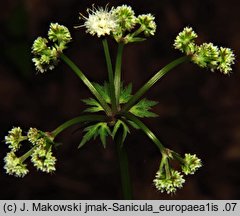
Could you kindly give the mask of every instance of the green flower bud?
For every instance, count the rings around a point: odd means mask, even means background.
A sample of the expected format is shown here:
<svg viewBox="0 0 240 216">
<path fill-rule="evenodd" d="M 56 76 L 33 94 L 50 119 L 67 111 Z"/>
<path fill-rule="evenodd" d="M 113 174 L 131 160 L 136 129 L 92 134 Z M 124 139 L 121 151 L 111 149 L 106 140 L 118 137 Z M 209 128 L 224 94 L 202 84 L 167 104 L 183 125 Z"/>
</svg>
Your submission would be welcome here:
<svg viewBox="0 0 240 216">
<path fill-rule="evenodd" d="M 122 32 L 129 31 L 134 28 L 134 27 L 136 23 L 136 19 L 135 14 L 131 7 L 126 5 L 124 5 L 120 6 L 116 7 L 118 8 L 112 9 L 112 13 L 114 17 L 115 16 L 117 24 L 118 24 L 118 28 L 117 29 Z"/>
<path fill-rule="evenodd" d="M 192 57 L 192 61 L 201 67 L 206 68 L 206 67 L 212 70 L 213 72 L 217 67 L 218 63 L 218 59 L 219 51 L 217 46 L 215 46 L 211 43 L 203 43 L 202 45 L 197 47 L 196 51 Z"/>
<path fill-rule="evenodd" d="M 46 65 L 50 64 L 51 60 L 51 56 L 43 54 L 43 56 L 42 54 L 40 59 L 41 60 L 39 60 L 42 65 Z"/>
<path fill-rule="evenodd" d="M 58 62 L 58 60 L 56 60 L 52 61 L 52 58 L 48 56 L 44 55 L 43 54 L 40 58 L 38 57 L 33 58 L 32 60 L 34 63 L 37 71 L 40 71 L 38 72 L 43 73 L 49 70 L 53 70 L 55 67 L 55 66 Z"/>
<path fill-rule="evenodd" d="M 219 52 L 219 60 L 218 58 L 219 63 L 217 69 L 221 72 L 225 74 L 229 74 L 229 71 L 230 73 L 232 69 L 231 67 L 233 63 L 234 65 L 235 56 L 232 50 L 228 48 L 226 48 L 220 47 Z"/>
<path fill-rule="evenodd" d="M 67 27 L 63 26 L 64 25 L 60 25 L 57 23 L 51 23 L 50 26 L 50 28 L 48 32 L 48 36 L 49 40 L 51 40 L 53 42 L 58 42 L 59 45 L 61 43 L 66 44 L 70 42 L 72 38 L 71 39 L 71 35 Z"/>
<path fill-rule="evenodd" d="M 48 43 L 47 39 L 40 37 L 38 37 L 34 42 L 32 48 L 32 53 L 36 54 L 40 54 L 43 53 L 47 48 L 48 50 L 47 43 Z"/>
<path fill-rule="evenodd" d="M 37 169 L 42 171 L 45 172 L 50 173 L 56 170 L 55 166 L 56 160 L 56 159 L 52 154 L 51 148 L 47 149 L 41 146 L 39 146 L 39 147 L 35 149 L 31 157 L 31 160 L 33 164 Z"/>
<path fill-rule="evenodd" d="M 39 139 L 40 135 L 38 129 L 34 128 L 30 128 L 27 134 L 28 139 L 34 146 L 36 144 L 38 139 Z"/>
<path fill-rule="evenodd" d="M 194 53 L 196 48 L 194 41 L 197 37 L 197 35 L 193 30 L 191 27 L 185 27 L 182 32 L 179 33 L 174 42 L 174 45 L 175 49 L 179 49 L 182 52 L 187 54 L 185 55 L 190 55 Z"/>
<path fill-rule="evenodd" d="M 194 174 L 196 171 L 197 170 L 201 167 L 202 167 L 202 163 L 200 159 L 194 154 L 194 155 L 189 154 L 185 154 L 184 163 L 181 167 L 182 167 L 182 170 L 184 174 L 188 175 L 190 174 Z"/>
<path fill-rule="evenodd" d="M 137 17 L 137 23 L 139 23 L 140 24 L 145 36 L 147 36 L 147 37 L 155 34 L 156 30 L 156 24 L 154 20 L 156 18 L 151 14 L 142 14 Z"/>
<path fill-rule="evenodd" d="M 45 147 L 47 144 L 47 142 L 45 138 L 40 138 L 36 141 L 36 145 L 43 147 Z"/>
</svg>

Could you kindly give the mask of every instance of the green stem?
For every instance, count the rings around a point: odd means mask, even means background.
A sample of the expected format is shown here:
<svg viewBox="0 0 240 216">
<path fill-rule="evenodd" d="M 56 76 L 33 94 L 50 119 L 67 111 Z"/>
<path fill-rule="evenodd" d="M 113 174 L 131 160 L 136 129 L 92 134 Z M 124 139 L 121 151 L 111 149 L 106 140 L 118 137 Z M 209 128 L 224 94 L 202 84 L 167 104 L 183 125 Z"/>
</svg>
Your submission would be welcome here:
<svg viewBox="0 0 240 216">
<path fill-rule="evenodd" d="M 159 169 L 160 174 L 164 173 L 164 170 L 163 169 L 167 159 L 167 155 L 163 154 L 162 153 L 162 158 Z"/>
<path fill-rule="evenodd" d="M 114 84 L 115 88 L 116 102 L 117 109 L 119 109 L 120 98 L 121 84 L 121 73 L 122 57 L 124 44 L 123 43 L 119 43 L 118 48 L 116 60 L 115 71 Z"/>
<path fill-rule="evenodd" d="M 143 26 L 140 26 L 136 31 L 131 34 L 131 38 L 133 38 L 137 36 L 145 30 L 141 27 Z"/>
<path fill-rule="evenodd" d="M 180 161 L 180 163 L 184 164 L 185 162 L 183 158 L 177 153 L 173 151 L 172 150 L 172 154 L 173 158 L 179 161 Z"/>
<path fill-rule="evenodd" d="M 111 108 L 109 106 L 98 91 L 97 90 L 83 73 L 66 55 L 62 54 L 61 53 L 61 58 L 76 74 L 83 82 L 89 89 L 92 93 L 98 100 L 101 105 L 108 116 L 111 116 Z"/>
<path fill-rule="evenodd" d="M 69 127 L 76 124 L 87 121 L 89 122 L 92 121 L 106 121 L 106 117 L 101 115 L 82 115 L 84 116 L 79 116 L 67 121 L 66 122 L 62 124 L 53 131 L 51 133 L 53 137 L 55 137 L 60 133 Z"/>
<path fill-rule="evenodd" d="M 37 145 L 36 145 L 33 147 L 18 159 L 22 162 L 23 162 L 29 157 L 31 156 L 33 152 L 37 147 Z"/>
<path fill-rule="evenodd" d="M 137 124 L 140 129 L 154 142 L 159 149 L 162 154 L 165 154 L 166 150 L 162 143 L 159 140 L 149 128 L 140 120 L 132 114 L 130 113 L 124 113 L 123 115 L 128 119 L 135 123 L 136 124 Z"/>
<path fill-rule="evenodd" d="M 120 168 L 121 179 L 123 195 L 124 199 L 128 200 L 133 199 L 132 194 L 132 190 L 130 178 L 129 172 L 128 161 L 127 153 L 124 145 L 122 145 L 122 136 L 119 134 L 117 134 L 116 141 L 118 157 Z"/>
<path fill-rule="evenodd" d="M 122 111 L 122 112 L 126 112 L 130 110 L 133 105 L 153 86 L 156 82 L 168 72 L 175 67 L 180 64 L 189 60 L 189 57 L 187 56 L 183 56 L 173 61 L 167 65 L 159 71 L 147 82 L 136 92 L 126 104 L 123 108 Z"/>
<path fill-rule="evenodd" d="M 112 107 L 113 113 L 116 113 L 117 110 L 116 101 L 115 91 L 114 84 L 113 69 L 110 55 L 107 39 L 103 39 L 102 44 L 103 42 L 104 51 L 107 65 L 108 73 L 110 87 L 109 91 L 110 89 L 110 95 Z"/>
<path fill-rule="evenodd" d="M 171 177 L 171 173 L 168 159 L 166 159 L 165 164 L 165 165 L 166 179 L 170 179 Z"/>
</svg>

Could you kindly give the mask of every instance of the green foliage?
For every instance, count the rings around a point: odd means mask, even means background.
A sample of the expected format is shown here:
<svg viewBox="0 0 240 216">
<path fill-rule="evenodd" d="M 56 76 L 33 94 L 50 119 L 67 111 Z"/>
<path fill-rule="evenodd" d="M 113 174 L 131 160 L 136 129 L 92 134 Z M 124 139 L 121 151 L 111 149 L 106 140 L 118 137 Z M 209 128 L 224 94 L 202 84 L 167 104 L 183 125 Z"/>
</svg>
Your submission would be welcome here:
<svg viewBox="0 0 240 216">
<path fill-rule="evenodd" d="M 99 102 L 95 99 L 91 98 L 87 99 L 83 99 L 82 101 L 87 105 L 91 107 L 88 107 L 88 108 L 83 111 L 85 112 L 89 112 L 93 113 L 96 112 L 103 111 L 103 109 Z"/>
<path fill-rule="evenodd" d="M 111 135 L 111 132 L 107 124 L 108 123 L 102 123 L 101 128 L 100 126 L 98 133 L 99 131 L 99 135 L 104 148 L 106 147 L 106 137 L 109 135 Z"/>
<path fill-rule="evenodd" d="M 128 124 L 133 128 L 138 130 L 139 129 L 141 128 L 134 122 L 130 120 L 128 120 Z"/>
<path fill-rule="evenodd" d="M 123 121 L 119 119 L 115 124 L 112 130 L 112 132 L 110 128 L 106 122 L 99 122 L 95 124 L 89 126 L 84 129 L 83 131 L 86 132 L 83 137 L 80 144 L 79 144 L 78 148 L 80 148 L 86 144 L 86 143 L 92 139 L 96 139 L 99 136 L 104 148 L 106 147 L 106 139 L 109 135 L 110 136 L 114 139 L 119 129 L 122 129 L 122 144 L 126 138 L 128 133 L 130 133 L 130 131 L 128 125 Z M 137 125 L 130 121 L 128 123 L 132 126 L 136 128 L 138 127 Z"/>
<path fill-rule="evenodd" d="M 141 100 L 130 109 L 130 112 L 136 116 L 143 118 L 146 117 L 157 117 L 158 115 L 153 112 L 149 111 L 159 102 L 149 100 L 145 98 Z M 85 112 L 89 112 L 93 113 L 95 112 L 104 111 L 104 110 L 100 103 L 95 99 L 91 98 L 87 99 L 82 100 L 86 105 L 90 106 L 83 111 Z M 132 84 L 129 84 L 126 86 L 124 88 L 122 83 L 121 87 L 119 100 L 120 104 L 124 104 L 128 102 L 131 99 L 132 95 Z M 94 83 L 94 86 L 108 104 L 111 104 L 109 88 L 109 83 L 105 82 L 103 85 L 97 84 L 99 83 Z M 137 125 L 133 125 L 133 124 L 134 123 L 130 122 L 128 123 L 135 128 L 138 128 Z"/>
<path fill-rule="evenodd" d="M 91 106 L 84 110 L 84 112 L 88 112 L 92 113 L 102 111 L 104 111 L 103 107 L 101 105 L 97 100 L 93 98 L 88 98 L 90 99 L 84 99 L 82 100 L 86 105 Z M 109 85 L 106 81 L 103 85 L 101 85 L 97 83 L 93 83 L 93 85 L 102 97 L 106 103 L 110 104 L 110 98 Z"/>
<path fill-rule="evenodd" d="M 106 82 L 103 83 L 105 84 L 101 85 L 97 83 L 93 83 L 93 84 L 96 89 L 104 99 L 106 102 L 106 103 L 110 104 L 110 97 L 109 84 Z"/>
<path fill-rule="evenodd" d="M 120 128 L 124 129 L 123 130 L 122 141 L 122 145 L 123 143 L 124 142 L 126 138 L 128 133 L 130 133 L 130 132 L 129 128 L 125 122 L 119 119 L 116 123 L 113 129 L 112 136 L 114 138 Z"/>
<path fill-rule="evenodd" d="M 153 106 L 154 106 L 159 102 L 155 101 L 148 100 L 145 98 L 141 100 L 129 110 L 130 112 L 136 116 L 143 118 L 146 117 L 157 117 L 158 115 L 148 110 L 151 110 Z"/>
<path fill-rule="evenodd" d="M 127 103 L 132 96 L 132 85 L 131 83 L 129 84 L 125 87 L 124 88 L 122 83 L 121 87 L 120 96 L 119 101 L 120 99 L 120 104 L 122 104 Z"/>
<path fill-rule="evenodd" d="M 88 98 L 90 99 L 85 99 L 81 100 L 88 106 L 90 106 L 83 111 L 85 112 L 89 112 L 93 113 L 95 112 L 104 111 L 103 107 L 101 105 L 97 100 L 93 98 Z M 110 98 L 109 83 L 106 82 L 102 85 L 95 83 L 93 84 L 94 86 L 101 95 L 105 101 L 106 103 L 110 104 L 111 102 Z M 122 84 L 121 87 L 120 96 L 119 100 L 120 104 L 123 104 L 127 103 L 132 96 L 132 84 L 130 84 L 125 87 L 124 88 Z"/>
<path fill-rule="evenodd" d="M 111 135 L 111 132 L 106 122 L 100 122 L 93 125 L 87 127 L 83 130 L 86 132 L 82 139 L 80 144 L 79 144 L 78 148 L 80 148 L 86 144 L 87 142 L 93 138 L 94 140 L 99 134 L 102 143 L 105 148 L 106 146 L 106 137 L 109 135 Z"/>
</svg>

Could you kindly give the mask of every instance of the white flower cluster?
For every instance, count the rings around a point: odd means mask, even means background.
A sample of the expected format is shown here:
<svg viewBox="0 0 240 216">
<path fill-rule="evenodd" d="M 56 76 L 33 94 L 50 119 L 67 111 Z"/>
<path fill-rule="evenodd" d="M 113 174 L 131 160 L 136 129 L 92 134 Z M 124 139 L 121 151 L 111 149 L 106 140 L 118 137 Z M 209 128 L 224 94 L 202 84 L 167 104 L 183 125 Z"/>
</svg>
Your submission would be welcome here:
<svg viewBox="0 0 240 216">
<path fill-rule="evenodd" d="M 85 16 L 80 13 L 80 18 L 85 20 L 84 24 L 78 27 L 86 27 L 86 33 L 100 37 L 109 35 L 113 36 L 116 41 L 124 43 L 135 42 L 144 40 L 145 38 L 141 36 L 141 32 L 146 37 L 154 35 L 156 30 L 156 24 L 154 20 L 154 16 L 150 14 L 146 14 L 140 15 L 136 17 L 135 13 L 131 7 L 126 5 L 122 5 L 115 8 L 108 9 L 107 5 L 105 8 L 99 7 L 94 7 L 87 10 L 89 16 Z"/>
<path fill-rule="evenodd" d="M 82 16 L 85 20 L 85 22 L 82 26 L 86 27 L 86 33 L 88 33 L 92 35 L 96 35 L 95 34 L 99 37 L 103 36 L 108 35 L 113 31 L 115 30 L 117 26 L 115 17 L 114 17 L 112 13 L 109 12 L 107 7 L 103 8 L 100 7 L 98 8 L 93 7 L 93 9 L 88 9 L 87 11 L 89 16 L 88 17 Z"/>
</svg>

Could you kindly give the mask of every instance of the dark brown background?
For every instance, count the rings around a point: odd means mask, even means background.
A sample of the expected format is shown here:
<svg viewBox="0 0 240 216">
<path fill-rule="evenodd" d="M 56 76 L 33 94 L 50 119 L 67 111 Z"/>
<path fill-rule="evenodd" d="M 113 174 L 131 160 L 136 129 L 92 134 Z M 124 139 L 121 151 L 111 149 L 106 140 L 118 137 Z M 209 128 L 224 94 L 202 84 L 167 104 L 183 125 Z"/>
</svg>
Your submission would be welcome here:
<svg viewBox="0 0 240 216">
<path fill-rule="evenodd" d="M 20 126 L 27 130 L 30 126 L 50 131 L 66 120 L 80 114 L 84 107 L 80 99 L 90 96 L 86 88 L 67 66 L 61 63 L 54 71 L 37 75 L 31 61 L 31 46 L 34 39 L 39 35 L 45 36 L 50 22 L 58 22 L 69 27 L 73 37 L 73 41 L 67 51 L 68 55 L 75 61 L 91 80 L 97 81 L 107 77 L 106 68 L 100 40 L 85 34 L 83 29 L 74 30 L 72 26 L 79 25 L 79 12 L 83 12 L 94 3 L 103 6 L 107 3 L 111 6 L 127 3 L 133 7 L 137 14 L 152 12 L 156 17 L 156 21 L 158 26 L 156 36 L 140 44 L 133 44 L 126 47 L 124 51 L 124 57 L 123 76 L 126 83 L 133 82 L 134 92 L 160 68 L 181 54 L 172 47 L 175 35 L 187 25 L 192 26 L 199 35 L 199 41 L 213 42 L 218 45 L 232 47 L 237 55 L 237 62 L 230 77 L 200 69 L 196 65 L 188 64 L 182 65 L 170 73 L 146 95 L 151 99 L 160 101 L 155 110 L 159 115 L 158 119 L 144 120 L 160 138 L 166 146 L 182 154 L 186 152 L 196 153 L 203 161 L 203 167 L 193 176 L 187 177 L 184 188 L 180 190 L 173 196 L 162 194 L 156 191 L 152 183 L 155 174 L 158 168 L 160 157 L 156 147 L 142 134 L 138 131 L 132 131 L 126 143 L 129 152 L 131 173 L 134 186 L 134 198 L 139 199 L 240 199 L 240 105 L 239 64 L 238 60 L 240 44 L 240 25 L 239 0 L 172 1 L 163 0 L 145 1 L 65 0 L 9 0 L 2 3 L 0 10 L 0 121 L 1 126 L 0 135 L 2 141 L 12 126 Z M 73 133 L 76 127 L 72 127 L 56 139 L 63 144 L 55 154 L 58 160 L 57 165 L 57 171 L 51 175 L 38 172 L 29 165 L 31 172 L 23 179 L 6 175 L 3 168 L 3 159 L 7 151 L 7 146 L 2 142 L 0 148 L 1 167 L 0 178 L 1 192 L 0 199 L 122 199 L 118 171 L 118 167 L 114 145 L 110 143 L 105 151 L 99 141 L 91 142 L 80 150 L 76 149 L 82 136 L 81 132 Z M 113 52 L 115 47 L 111 46 Z"/>
</svg>

